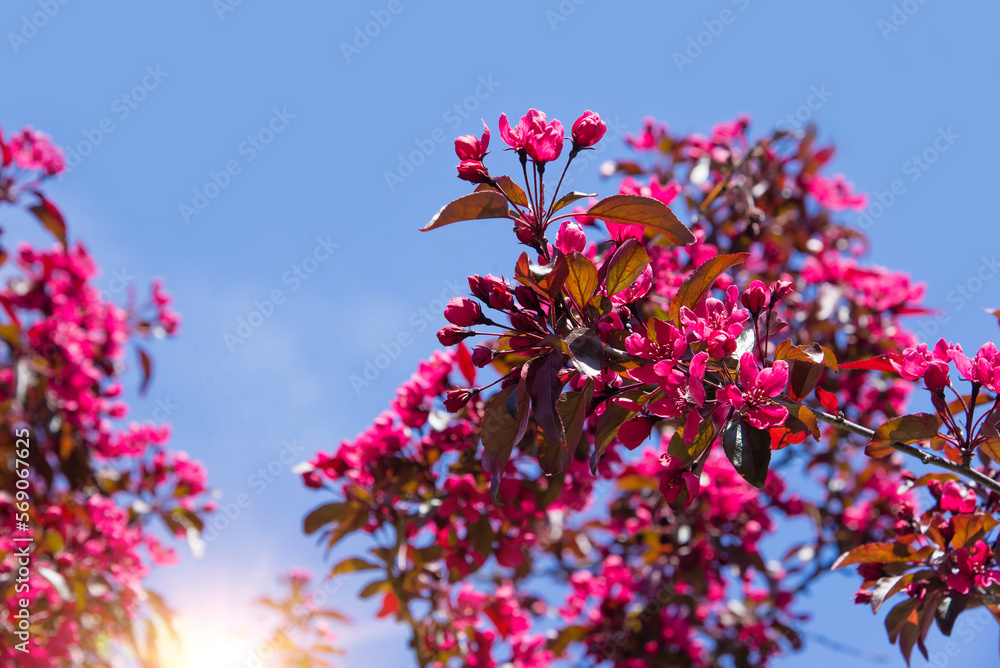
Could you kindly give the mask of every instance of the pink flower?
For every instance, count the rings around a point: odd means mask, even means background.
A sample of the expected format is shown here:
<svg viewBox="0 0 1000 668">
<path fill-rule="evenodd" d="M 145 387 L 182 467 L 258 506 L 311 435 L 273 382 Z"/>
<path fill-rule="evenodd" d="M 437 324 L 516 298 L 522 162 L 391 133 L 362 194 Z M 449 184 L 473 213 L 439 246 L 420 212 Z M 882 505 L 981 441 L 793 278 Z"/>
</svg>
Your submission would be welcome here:
<svg viewBox="0 0 1000 668">
<path fill-rule="evenodd" d="M 949 480 L 943 485 L 940 504 L 943 510 L 961 514 L 965 514 L 972 513 L 976 507 L 976 496 L 968 489 L 964 487 L 954 480 Z"/>
<path fill-rule="evenodd" d="M 520 124 L 512 128 L 509 123 L 506 114 L 502 113 L 499 120 L 499 127 L 502 140 L 515 150 L 520 151 L 525 149 L 527 134 L 527 121 L 528 115 L 522 118 Z M 531 111 L 527 112 L 530 116 Z"/>
<path fill-rule="evenodd" d="M 13 161 L 20 167 L 27 170 L 40 170 L 51 176 L 60 173 L 65 168 L 65 161 L 63 151 L 52 143 L 48 135 L 27 127 L 12 136 L 9 146 Z"/>
<path fill-rule="evenodd" d="M 591 147 L 600 141 L 607 131 L 607 127 L 598 114 L 587 110 L 574 123 L 572 129 L 572 137 L 575 151 L 585 148 Z"/>
<path fill-rule="evenodd" d="M 992 392 L 997 392 L 1000 387 L 1000 352 L 991 341 L 982 346 L 972 361 L 962 353 L 960 349 L 952 352 L 951 356 L 955 363 L 956 367 L 965 379 L 982 385 Z"/>
<path fill-rule="evenodd" d="M 705 397 L 704 376 L 707 369 L 708 353 L 702 352 L 694 356 L 690 364 L 690 373 L 686 375 L 678 369 L 671 369 L 668 375 L 659 379 L 661 388 L 665 391 L 665 397 L 649 405 L 649 412 L 660 417 L 675 418 L 685 417 L 683 437 L 685 443 L 690 444 L 696 438 L 702 419 L 700 410 L 704 405 Z"/>
<path fill-rule="evenodd" d="M 849 210 L 860 211 L 864 210 L 868 203 L 868 195 L 852 193 L 853 185 L 847 181 L 843 174 L 838 174 L 831 178 L 816 174 L 809 178 L 807 185 L 808 192 L 815 197 L 820 204 L 832 210 Z"/>
<path fill-rule="evenodd" d="M 458 137 L 455 141 L 455 150 L 458 157 L 463 161 L 482 161 L 489 151 L 487 150 L 490 142 L 490 131 L 483 120 L 484 132 L 481 139 L 477 139 L 474 135 L 465 135 Z"/>
<path fill-rule="evenodd" d="M 952 560 L 952 567 L 958 571 L 948 575 L 946 580 L 949 587 L 961 594 L 968 594 L 974 586 L 986 588 L 994 584 L 1000 584 L 1000 570 L 986 568 L 987 562 L 992 556 L 988 546 L 984 541 L 980 540 L 971 548 L 962 548 L 955 551 Z"/>
<path fill-rule="evenodd" d="M 631 355 L 653 361 L 653 365 L 642 364 L 628 372 L 631 378 L 646 383 L 659 383 L 661 377 L 668 376 L 687 349 L 686 339 L 682 332 L 670 323 L 654 318 L 649 321 L 648 339 L 639 334 L 632 334 L 625 341 L 626 351 Z"/>
<path fill-rule="evenodd" d="M 664 453 L 660 458 L 661 463 L 665 469 L 661 474 L 659 488 L 668 504 L 673 507 L 687 508 L 698 494 L 700 487 L 700 478 L 692 472 L 687 470 L 682 460 Z"/>
<path fill-rule="evenodd" d="M 737 286 L 730 286 L 726 293 L 725 302 L 709 297 L 699 304 L 694 311 L 685 306 L 680 309 L 680 319 L 688 335 L 689 342 L 699 341 L 705 343 L 712 358 L 722 359 L 732 354 L 736 349 L 736 341 L 743 330 L 743 324 L 750 316 L 746 310 L 736 308 L 739 292 Z"/>
<path fill-rule="evenodd" d="M 562 151 L 564 140 L 564 130 L 562 124 L 557 120 L 544 125 L 544 115 L 542 115 L 543 126 L 534 129 L 528 136 L 526 148 L 529 157 L 541 166 L 545 163 L 558 159 Z"/>
<path fill-rule="evenodd" d="M 949 382 L 949 371 L 948 360 L 956 357 L 956 366 L 959 366 L 958 357 L 965 359 L 961 354 L 961 348 L 957 352 L 941 338 L 933 352 L 929 352 L 926 344 L 920 344 L 915 347 L 905 348 L 900 359 L 890 358 L 890 363 L 893 367 L 905 380 L 917 380 L 923 378 L 928 389 L 935 391 L 943 391 Z"/>
<path fill-rule="evenodd" d="M 729 405 L 747 416 L 748 421 L 757 429 L 766 429 L 783 424 L 788 414 L 787 409 L 769 402 L 771 398 L 778 396 L 787 384 L 789 375 L 787 362 L 783 360 L 776 361 L 772 367 L 759 370 L 752 351 L 742 354 L 740 361 L 740 380 L 743 390 L 734 385 L 728 385 L 718 392 L 717 398 L 720 403 Z"/>
</svg>

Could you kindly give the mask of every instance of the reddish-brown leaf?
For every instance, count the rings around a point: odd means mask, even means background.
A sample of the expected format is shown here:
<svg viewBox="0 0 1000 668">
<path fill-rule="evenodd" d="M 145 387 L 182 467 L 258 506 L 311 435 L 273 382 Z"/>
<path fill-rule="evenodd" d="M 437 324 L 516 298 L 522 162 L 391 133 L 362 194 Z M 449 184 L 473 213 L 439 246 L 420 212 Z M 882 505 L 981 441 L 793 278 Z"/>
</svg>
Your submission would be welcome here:
<svg viewBox="0 0 1000 668">
<path fill-rule="evenodd" d="M 685 279 L 671 303 L 669 314 L 671 320 L 676 324 L 679 320 L 680 309 L 685 306 L 692 309 L 711 288 L 717 278 L 723 273 L 732 267 L 742 263 L 749 257 L 750 253 L 737 253 L 725 255 L 718 255 L 706 261 L 696 269 Z"/>
<path fill-rule="evenodd" d="M 697 240 L 687 227 L 683 225 L 668 207 L 658 200 L 638 195 L 614 195 L 601 200 L 589 209 L 586 215 L 609 222 L 631 225 L 641 225 L 659 232 L 676 245 L 686 246 L 693 243 Z"/>
</svg>

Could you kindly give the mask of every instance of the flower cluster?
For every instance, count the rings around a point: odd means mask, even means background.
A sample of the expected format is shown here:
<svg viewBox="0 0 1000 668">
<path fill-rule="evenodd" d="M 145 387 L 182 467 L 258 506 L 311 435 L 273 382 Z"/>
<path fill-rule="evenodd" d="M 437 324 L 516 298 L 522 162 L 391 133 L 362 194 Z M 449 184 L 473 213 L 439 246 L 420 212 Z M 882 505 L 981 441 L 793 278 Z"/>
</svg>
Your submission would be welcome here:
<svg viewBox="0 0 1000 668">
<path fill-rule="evenodd" d="M 176 563 L 177 553 L 159 539 L 151 524 L 160 521 L 168 532 L 182 538 L 196 535 L 213 503 L 207 500 L 205 468 L 182 453 L 168 450 L 169 424 L 123 423 L 128 414 L 122 378 L 129 347 L 136 346 L 143 388 L 149 380 L 152 364 L 148 353 L 135 344 L 141 339 L 178 333 L 180 318 L 170 307 L 172 299 L 158 280 L 153 286 L 149 305 L 122 307 L 104 299 L 95 285 L 97 265 L 82 243 L 69 244 L 65 221 L 58 208 L 39 191 L 42 181 L 63 171 L 63 153 L 43 134 L 26 127 L 5 142 L 0 134 L 0 203 L 17 204 L 30 197 L 29 210 L 59 242 L 52 250 L 21 244 L 12 257 L 0 248 L 0 264 L 10 271 L 0 290 L 0 424 L 0 477 L 9 482 L 0 493 L 0 584 L 18 602 L 25 594 L 14 592 L 13 581 L 18 575 L 17 548 L 27 536 L 36 545 L 29 582 L 32 616 L 30 651 L 25 654 L 6 641 L 0 649 L 0 663 L 33 666 L 106 664 L 110 644 L 123 645 L 136 638 L 135 623 L 161 615 L 147 603 L 154 595 L 143 584 L 152 566 Z M 14 448 L 28 451 L 29 489 L 15 492 Z M 6 615 L 0 621 L 4 638 L 15 639 L 16 620 Z M 9 610 L 22 607 L 11 599 L 5 601 Z M 29 447 L 17 446 L 26 432 Z M 33 511 L 26 522 L 25 506 Z"/>
<path fill-rule="evenodd" d="M 904 470 L 895 450 L 926 442 L 966 475 L 990 477 L 1000 445 L 992 410 L 975 413 L 997 386 L 997 352 L 987 345 L 971 360 L 950 343 L 928 352 L 904 326 L 904 316 L 921 313 L 924 288 L 906 275 L 862 263 L 864 237 L 834 221 L 833 212 L 865 206 L 844 177 L 824 175 L 834 149 L 819 145 L 814 134 L 780 132 L 751 141 L 747 116 L 717 125 L 709 135 L 674 136 L 664 124 L 649 120 L 638 137 L 625 137 L 641 158 L 604 164 L 602 174 L 623 176 L 618 193 L 605 198 L 547 188 L 545 170 L 564 153 L 563 125 L 531 109 L 516 126 L 502 115 L 499 134 L 519 161 L 521 181 L 485 168 L 490 133 L 456 140 L 460 178 L 477 184 L 476 190 L 443 207 L 424 230 L 476 218 L 507 218 L 523 251 L 508 276 L 470 275 L 470 295 L 449 301 L 438 340 L 450 348 L 401 387 L 396 401 L 358 438 L 312 460 L 303 480 L 336 496 L 306 517 L 306 532 L 322 531 L 330 547 L 356 531 L 392 536 L 393 549 L 376 546 L 362 560 L 384 573 L 365 589 L 383 596 L 382 613 L 411 625 L 419 665 L 552 665 L 583 652 L 596 662 L 630 668 L 657 662 L 681 665 L 766 665 L 778 654 L 800 646 L 793 602 L 842 555 L 891 544 L 895 561 L 919 535 L 939 539 L 933 555 L 914 544 L 915 563 L 936 574 L 933 591 L 974 597 L 995 586 L 997 567 L 989 550 L 998 496 L 932 484 Z M 937 397 L 938 417 L 902 415 L 918 379 L 938 393 L 952 363 L 974 389 L 950 403 Z M 811 527 L 780 559 L 765 554 L 765 541 L 781 516 L 798 516 Z M 598 117 L 588 112 L 575 122 L 567 164 L 605 135 Z M 570 589 L 565 601 L 528 593 L 542 574 Z M 816 483 L 789 494 L 778 468 Z M 921 485 L 944 500 L 919 519 Z M 937 518 L 950 509 L 966 514 L 971 525 L 946 527 Z M 696 221 L 688 227 L 669 209 L 680 201 Z M 546 640 L 535 629 L 554 624 L 542 614 L 557 607 L 558 620 Z M 613 491 L 596 494 L 595 478 L 616 481 Z M 348 558 L 334 572 L 354 571 L 357 559 Z M 930 610 L 944 599 L 936 593 L 920 610 Z"/>
</svg>

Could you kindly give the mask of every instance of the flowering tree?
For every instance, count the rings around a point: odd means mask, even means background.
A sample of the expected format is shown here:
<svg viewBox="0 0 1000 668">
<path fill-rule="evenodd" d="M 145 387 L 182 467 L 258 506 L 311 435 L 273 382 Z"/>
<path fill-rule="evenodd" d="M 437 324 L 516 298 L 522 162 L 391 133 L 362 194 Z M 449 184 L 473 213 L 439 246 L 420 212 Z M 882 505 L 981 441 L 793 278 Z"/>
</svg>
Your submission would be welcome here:
<svg viewBox="0 0 1000 668">
<path fill-rule="evenodd" d="M 0 133 L 0 204 L 26 208 L 58 241 L 50 250 L 23 243 L 9 252 L 8 238 L 0 235 L 0 263 L 7 276 L 0 293 L 0 501 L 0 581 L 5 605 L 0 615 L 0 664 L 27 667 L 110 666 L 125 646 L 145 665 L 156 665 L 157 635 L 171 628 L 170 612 L 162 599 L 142 584 L 152 565 L 174 564 L 178 556 L 158 535 L 196 536 L 214 502 L 207 500 L 205 470 L 183 452 L 168 450 L 169 425 L 122 423 L 129 410 L 122 397 L 126 352 L 133 347 L 143 392 L 151 379 L 151 360 L 140 341 L 176 335 L 180 320 L 160 282 L 153 281 L 149 303 L 119 306 L 103 299 L 94 283 L 98 268 L 82 243 L 70 244 L 62 213 L 41 191 L 45 181 L 64 170 L 63 154 L 45 134 L 26 128 L 5 142 Z"/>
<path fill-rule="evenodd" d="M 867 240 L 835 220 L 835 212 L 867 205 L 842 175 L 823 175 L 835 151 L 817 143 L 815 131 L 774 133 L 751 142 L 745 116 L 715 127 L 710 136 L 676 136 L 652 119 L 629 142 L 639 157 L 602 166 L 604 176 L 622 175 L 618 193 L 605 198 L 560 189 L 572 160 L 602 139 L 606 125 L 589 110 L 572 127 L 568 159 L 552 189 L 552 164 L 564 153 L 564 127 L 532 109 L 513 127 L 503 114 L 498 126 L 520 184 L 485 167 L 491 133 L 457 138 L 458 176 L 477 188 L 442 208 L 424 231 L 470 219 L 507 219 L 524 247 L 509 277 L 470 275 L 471 297 L 451 300 L 438 338 L 449 349 L 434 353 L 398 391 L 389 408 L 357 437 L 311 459 L 303 482 L 334 497 L 308 514 L 303 527 L 333 549 L 347 535 L 368 534 L 372 549 L 337 563 L 330 576 L 369 570 L 374 576 L 359 595 L 381 598 L 380 617 L 392 617 L 412 627 L 412 648 L 420 666 L 548 666 L 583 659 L 595 666 L 760 666 L 801 644 L 797 595 L 830 569 L 856 565 L 864 581 L 856 599 L 877 609 L 896 595 L 885 626 L 907 660 L 935 622 L 946 636 L 962 611 L 984 606 L 1000 621 L 1000 566 L 997 561 L 1000 353 L 988 343 L 971 359 L 953 343 L 922 344 L 904 326 L 902 317 L 922 312 L 923 287 L 904 274 L 861 262 Z M 786 554 L 767 554 L 762 542 L 791 516 L 807 521 L 813 529 Z M 922 381 L 936 412 L 906 414 L 907 401 Z M 915 459 L 933 469 L 919 476 L 903 468 Z M 802 481 L 793 491 L 784 480 L 789 472 Z M 688 226 L 667 205 L 685 209 Z"/>
</svg>

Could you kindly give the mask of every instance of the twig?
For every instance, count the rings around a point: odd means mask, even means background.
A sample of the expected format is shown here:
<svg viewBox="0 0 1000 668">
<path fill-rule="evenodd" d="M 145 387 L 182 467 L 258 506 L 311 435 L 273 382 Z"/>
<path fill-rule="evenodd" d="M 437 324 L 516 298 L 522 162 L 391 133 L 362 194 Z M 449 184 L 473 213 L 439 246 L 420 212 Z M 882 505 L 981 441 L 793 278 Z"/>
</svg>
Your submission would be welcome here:
<svg viewBox="0 0 1000 668">
<path fill-rule="evenodd" d="M 925 451 L 912 445 L 897 442 L 887 444 L 893 449 L 919 459 L 925 464 L 948 470 L 958 474 L 984 487 L 994 491 L 1000 494 L 1000 482 L 991 478 L 983 473 L 968 466 L 959 465 Z M 810 408 L 817 418 L 822 421 L 870 440 L 874 438 L 876 432 L 872 430 L 847 420 L 843 415 L 833 415 L 824 411 L 820 411 Z M 788 407 L 802 406 L 800 403 L 775 397 L 775 402 Z"/>
</svg>

